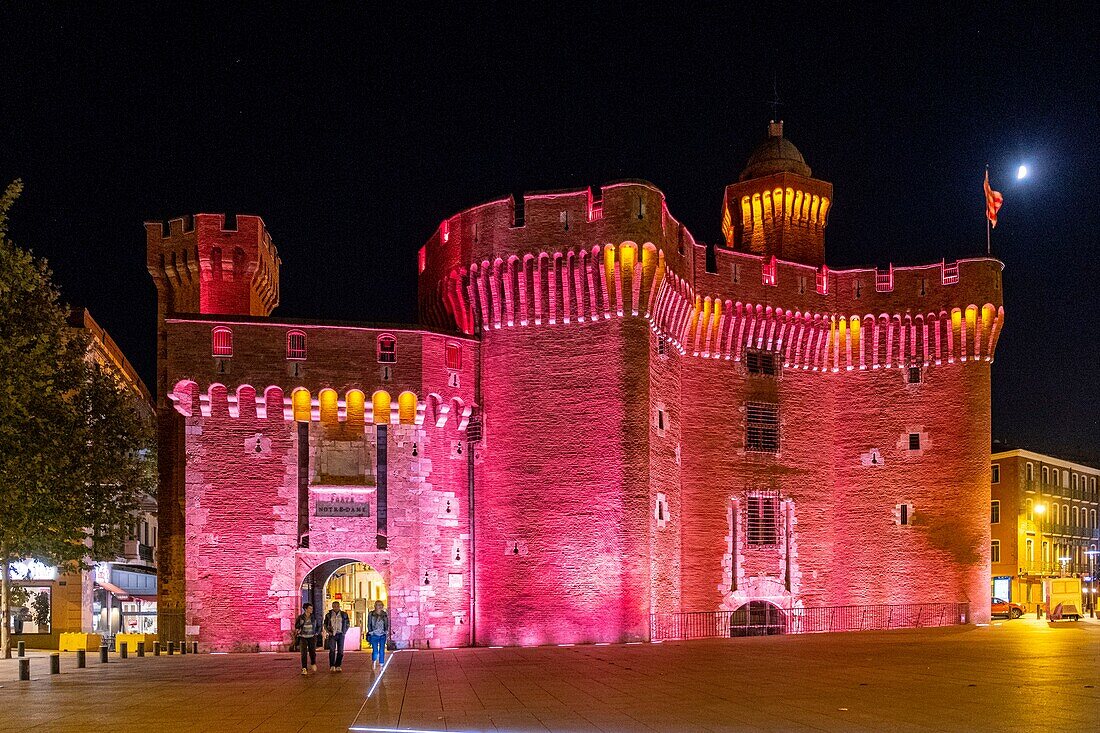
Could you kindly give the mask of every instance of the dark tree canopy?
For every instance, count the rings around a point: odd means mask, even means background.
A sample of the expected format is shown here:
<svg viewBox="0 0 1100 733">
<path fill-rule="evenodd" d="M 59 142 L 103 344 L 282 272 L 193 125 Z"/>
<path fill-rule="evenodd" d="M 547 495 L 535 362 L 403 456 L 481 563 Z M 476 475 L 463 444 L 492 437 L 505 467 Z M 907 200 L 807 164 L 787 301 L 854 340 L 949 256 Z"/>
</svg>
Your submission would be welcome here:
<svg viewBox="0 0 1100 733">
<path fill-rule="evenodd" d="M 141 495 L 153 491 L 151 427 L 137 397 L 89 355 L 87 334 L 67 325 L 66 313 L 45 262 L 15 245 L 7 236 L 10 210 L 23 189 L 21 181 L 10 184 L 0 199 L 0 568 L 3 582 L 0 591 L 0 618 L 4 619 L 0 653 L 10 657 L 9 618 L 11 595 L 9 563 L 30 557 L 61 566 L 76 566 L 91 560 L 114 558 L 120 552 Z"/>
</svg>

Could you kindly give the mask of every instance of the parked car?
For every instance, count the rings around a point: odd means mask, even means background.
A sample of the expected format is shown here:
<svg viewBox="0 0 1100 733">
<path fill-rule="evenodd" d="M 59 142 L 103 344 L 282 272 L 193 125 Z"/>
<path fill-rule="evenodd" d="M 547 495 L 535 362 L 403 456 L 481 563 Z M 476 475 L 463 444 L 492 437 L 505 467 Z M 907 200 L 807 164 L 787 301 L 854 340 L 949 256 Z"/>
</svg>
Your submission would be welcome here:
<svg viewBox="0 0 1100 733">
<path fill-rule="evenodd" d="M 1017 619 L 1024 615 L 1024 609 L 1021 605 L 997 598 L 992 598 L 991 603 L 991 616 L 1004 616 L 1010 619 Z"/>
</svg>

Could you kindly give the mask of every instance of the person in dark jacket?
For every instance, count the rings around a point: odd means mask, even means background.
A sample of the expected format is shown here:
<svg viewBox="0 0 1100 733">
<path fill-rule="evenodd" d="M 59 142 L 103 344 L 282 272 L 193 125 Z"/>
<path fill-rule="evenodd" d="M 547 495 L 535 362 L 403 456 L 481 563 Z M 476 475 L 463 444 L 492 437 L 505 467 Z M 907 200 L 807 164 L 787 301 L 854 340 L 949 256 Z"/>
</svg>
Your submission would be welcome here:
<svg viewBox="0 0 1100 733">
<path fill-rule="evenodd" d="M 374 669 L 379 669 L 385 662 L 385 649 L 390 629 L 390 624 L 388 615 L 384 608 L 382 601 L 376 601 L 374 609 L 368 614 L 366 626 L 367 626 L 368 638 L 372 648 L 372 660 Z"/>
<path fill-rule="evenodd" d="M 345 634 L 350 626 L 349 614 L 341 610 L 340 602 L 333 601 L 331 609 L 326 615 L 323 622 L 324 631 L 328 638 L 328 644 L 330 671 L 342 672 L 342 662 L 344 651 Z"/>
<path fill-rule="evenodd" d="M 313 607 L 312 603 L 306 603 L 303 608 L 303 612 L 295 620 L 295 633 L 299 645 L 301 656 L 302 675 L 307 675 L 307 652 L 312 671 L 316 672 L 316 639 L 318 632 L 318 625 L 313 612 Z"/>
</svg>

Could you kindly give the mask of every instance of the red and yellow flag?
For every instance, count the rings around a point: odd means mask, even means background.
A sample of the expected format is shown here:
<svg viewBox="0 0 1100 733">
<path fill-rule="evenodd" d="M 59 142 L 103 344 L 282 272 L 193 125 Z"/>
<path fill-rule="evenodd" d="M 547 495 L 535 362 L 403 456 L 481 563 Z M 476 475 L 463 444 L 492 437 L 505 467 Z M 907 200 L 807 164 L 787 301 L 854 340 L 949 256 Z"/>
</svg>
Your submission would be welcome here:
<svg viewBox="0 0 1100 733">
<path fill-rule="evenodd" d="M 984 188 L 986 207 L 986 215 L 992 227 L 995 228 L 997 223 L 997 214 L 1003 203 L 1003 197 L 1001 193 L 991 189 L 989 181 L 988 168 L 985 173 Z"/>
</svg>

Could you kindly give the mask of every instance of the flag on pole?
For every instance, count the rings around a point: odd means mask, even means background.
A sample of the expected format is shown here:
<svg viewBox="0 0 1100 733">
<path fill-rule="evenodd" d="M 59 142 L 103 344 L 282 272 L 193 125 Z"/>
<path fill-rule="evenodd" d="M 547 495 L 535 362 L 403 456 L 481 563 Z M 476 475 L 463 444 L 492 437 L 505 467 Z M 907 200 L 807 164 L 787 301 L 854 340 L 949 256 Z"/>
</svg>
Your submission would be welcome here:
<svg viewBox="0 0 1100 733">
<path fill-rule="evenodd" d="M 986 216 L 992 227 L 995 227 L 997 223 L 997 214 L 1003 203 L 1003 197 L 1001 193 L 991 189 L 989 181 L 988 168 L 985 173 L 984 190 L 986 205 Z"/>
</svg>

